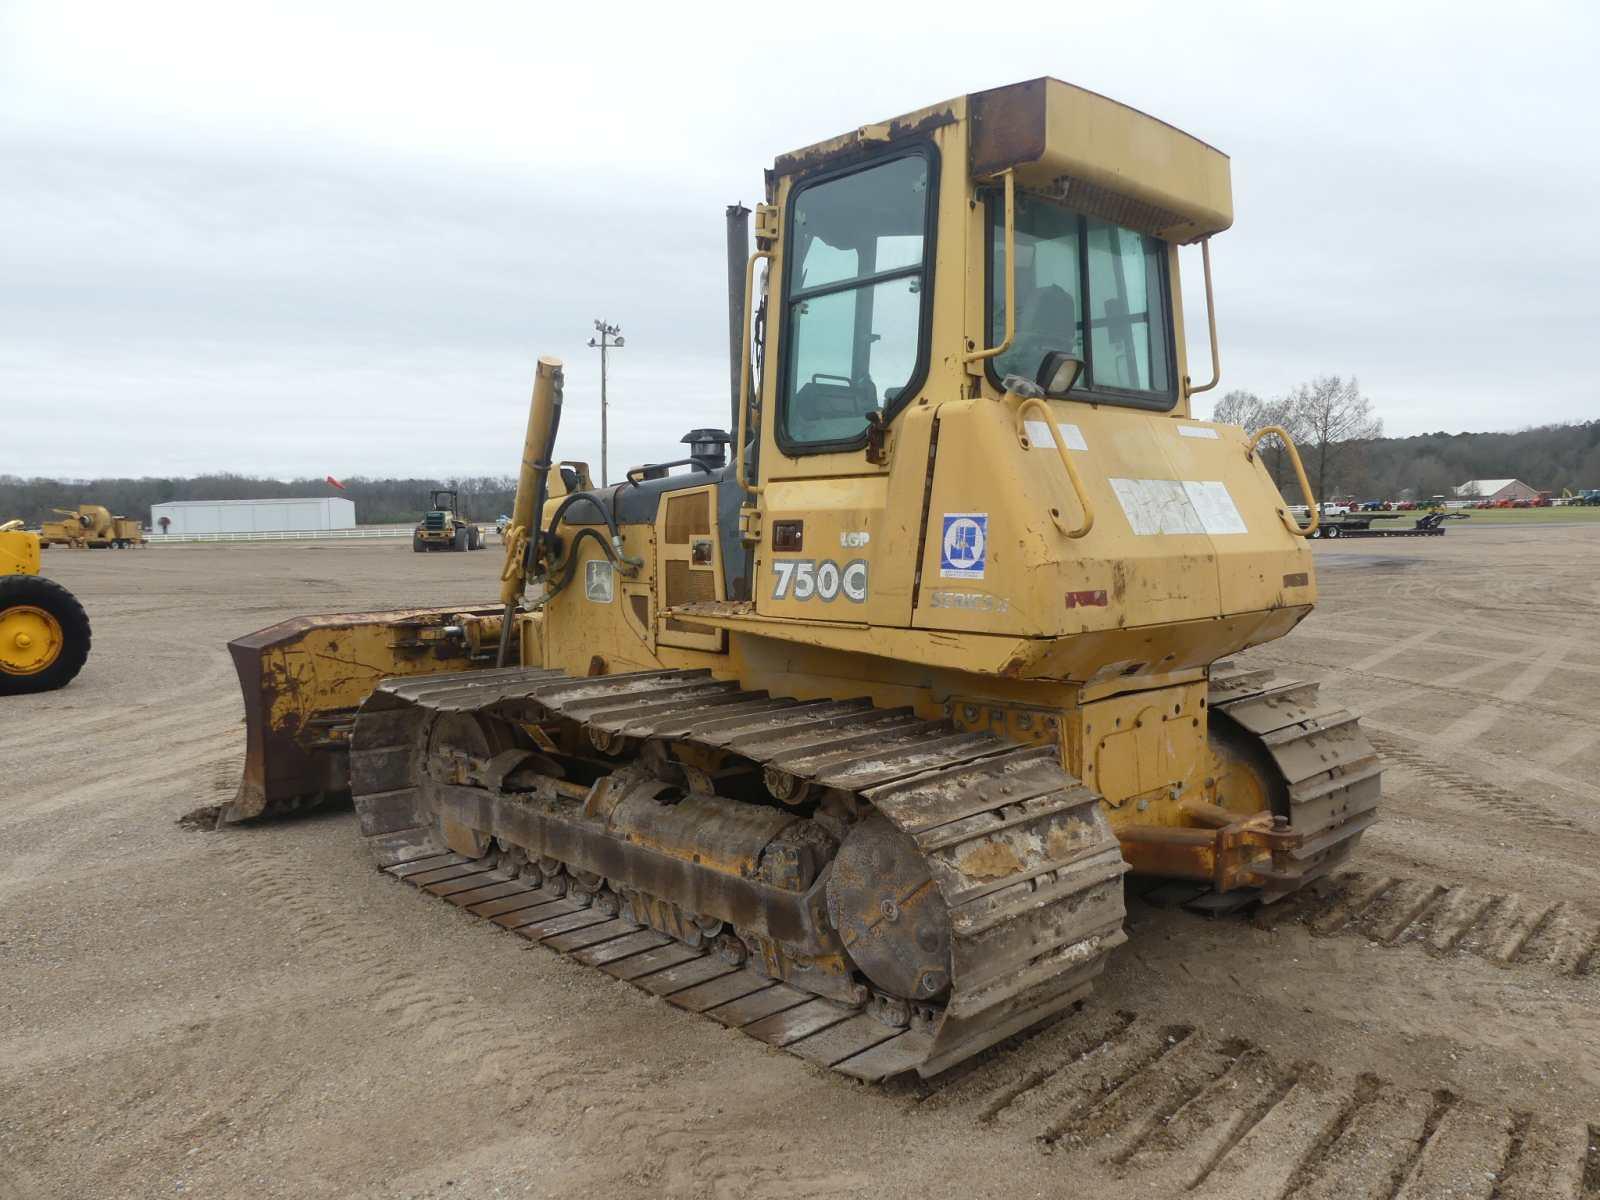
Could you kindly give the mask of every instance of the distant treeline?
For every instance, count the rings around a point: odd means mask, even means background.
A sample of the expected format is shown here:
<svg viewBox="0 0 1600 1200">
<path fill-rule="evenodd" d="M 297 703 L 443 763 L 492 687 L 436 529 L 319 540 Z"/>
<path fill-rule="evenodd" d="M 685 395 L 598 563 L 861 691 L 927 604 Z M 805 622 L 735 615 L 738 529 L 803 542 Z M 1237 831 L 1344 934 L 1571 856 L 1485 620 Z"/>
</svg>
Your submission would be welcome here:
<svg viewBox="0 0 1600 1200">
<path fill-rule="evenodd" d="M 19 517 L 32 525 L 54 518 L 53 508 L 72 509 L 81 503 L 102 504 L 114 513 L 149 522 L 151 505 L 169 501 L 253 499 L 336 496 L 354 501 L 358 524 L 393 524 L 415 522 L 427 506 L 431 489 L 453 486 L 459 490 L 462 508 L 475 520 L 489 522 L 512 507 L 516 484 L 515 477 L 482 477 L 446 479 L 352 477 L 341 480 L 345 490 L 335 489 L 322 478 L 282 480 L 223 473 L 186 478 L 105 478 L 85 480 L 60 480 L 0 475 L 0 521 Z"/>
<path fill-rule="evenodd" d="M 1468 481 L 1513 478 L 1559 497 L 1563 491 L 1600 487 L 1600 421 L 1536 426 L 1513 432 L 1437 433 L 1385 438 L 1379 409 L 1361 390 L 1356 378 L 1323 374 L 1271 399 L 1246 390 L 1230 390 L 1213 405 L 1212 419 L 1254 430 L 1270 426 L 1287 430 L 1297 444 L 1315 493 L 1319 498 L 1398 499 L 1446 496 Z M 1270 438 L 1263 454 L 1281 488 L 1292 478 L 1278 438 Z"/>
<path fill-rule="evenodd" d="M 1329 494 L 1388 499 L 1407 493 L 1422 497 L 1449 494 L 1451 489 L 1470 480 L 1513 478 L 1559 497 L 1565 489 L 1600 488 L 1600 419 L 1581 423 L 1548 425 L 1507 433 L 1434 433 L 1402 438 L 1379 438 L 1363 444 L 1349 459 L 1345 476 Z"/>
<path fill-rule="evenodd" d="M 1566 489 L 1600 488 L 1600 420 L 1581 423 L 1543 426 L 1509 433 L 1433 433 L 1401 438 L 1374 438 L 1341 443 L 1338 454 L 1329 457 L 1324 495 L 1382 499 L 1449 494 L 1452 488 L 1471 479 L 1515 478 L 1558 496 Z M 151 504 L 163 502 L 339 495 L 354 501 L 358 524 L 388 524 L 414 522 L 425 508 L 432 488 L 454 486 L 460 491 L 463 507 L 472 518 L 487 522 L 512 508 L 516 482 L 514 477 L 479 477 L 443 480 L 350 477 L 341 492 L 321 479 L 278 480 L 231 474 L 216 474 L 187 478 L 57 480 L 0 475 L 0 521 L 19 516 L 33 526 L 52 517 L 53 508 L 72 508 L 81 503 L 100 503 L 117 513 L 149 522 Z M 1307 444 L 1316 440 L 1297 436 L 1314 472 Z"/>
</svg>

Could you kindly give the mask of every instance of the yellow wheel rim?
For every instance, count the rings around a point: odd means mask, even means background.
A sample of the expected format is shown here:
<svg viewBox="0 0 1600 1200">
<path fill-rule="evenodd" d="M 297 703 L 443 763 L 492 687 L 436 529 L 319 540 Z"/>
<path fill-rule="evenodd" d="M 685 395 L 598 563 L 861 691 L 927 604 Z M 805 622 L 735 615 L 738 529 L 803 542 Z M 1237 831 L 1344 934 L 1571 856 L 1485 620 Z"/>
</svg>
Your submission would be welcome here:
<svg viewBox="0 0 1600 1200">
<path fill-rule="evenodd" d="M 61 625 L 53 615 L 39 607 L 20 605 L 0 611 L 0 672 L 15 675 L 34 675 L 50 667 L 60 656 L 64 641 Z"/>
</svg>

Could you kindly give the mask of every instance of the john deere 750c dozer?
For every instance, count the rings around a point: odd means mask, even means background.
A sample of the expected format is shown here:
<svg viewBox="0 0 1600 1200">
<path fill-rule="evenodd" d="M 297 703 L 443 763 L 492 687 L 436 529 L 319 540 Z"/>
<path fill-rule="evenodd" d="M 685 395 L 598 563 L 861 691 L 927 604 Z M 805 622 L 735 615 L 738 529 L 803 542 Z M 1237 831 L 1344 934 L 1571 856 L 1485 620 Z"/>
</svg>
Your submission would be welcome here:
<svg viewBox="0 0 1600 1200">
<path fill-rule="evenodd" d="M 1313 606 L 1311 554 L 1244 432 L 1190 418 L 1191 384 L 1183 339 L 1178 250 L 1232 223 L 1228 159 L 1145 114 L 1054 80 L 1037 80 L 951 100 L 778 158 L 757 216 L 744 322 L 733 464 L 714 431 L 701 431 L 683 471 L 637 470 L 621 486 L 549 498 L 562 369 L 547 358 L 537 372 L 501 607 L 306 618 L 235 643 L 252 737 L 235 818 L 293 806 L 348 785 L 378 864 L 439 897 L 725 1023 L 859 1078 L 939 1071 L 1076 1001 L 1124 939 L 1122 876 L 1129 868 L 1279 898 L 1338 865 L 1376 815 L 1379 766 L 1352 716 L 1319 702 L 1316 686 L 1213 671 L 1221 658 L 1288 633 Z"/>
</svg>

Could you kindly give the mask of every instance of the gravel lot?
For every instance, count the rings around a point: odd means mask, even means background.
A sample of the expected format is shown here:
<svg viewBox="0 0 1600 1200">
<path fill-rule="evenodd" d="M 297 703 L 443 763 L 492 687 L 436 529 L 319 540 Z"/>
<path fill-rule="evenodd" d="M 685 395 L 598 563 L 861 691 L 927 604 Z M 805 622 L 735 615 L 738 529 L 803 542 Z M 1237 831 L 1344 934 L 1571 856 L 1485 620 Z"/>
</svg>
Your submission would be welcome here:
<svg viewBox="0 0 1600 1200">
<path fill-rule="evenodd" d="M 1321 543 L 1316 551 L 1324 602 L 1299 631 L 1247 660 L 1306 678 L 1360 712 L 1387 760 L 1385 820 L 1365 838 L 1352 875 L 1286 911 L 1212 920 L 1130 899 L 1130 939 L 1083 1010 L 932 1085 L 856 1086 L 488 926 L 371 870 L 349 811 L 206 834 L 178 826 L 182 813 L 231 796 L 243 748 L 242 710 L 224 642 L 297 613 L 484 600 L 495 595 L 499 554 L 414 556 L 403 543 L 172 546 L 125 552 L 47 552 L 45 570 L 79 595 L 94 620 L 95 648 L 80 679 L 57 694 L 0 700 L 0 1197 L 926 1197 L 1600 1197 L 1600 526 L 1472 527 L 1461 521 L 1443 538 Z"/>
</svg>

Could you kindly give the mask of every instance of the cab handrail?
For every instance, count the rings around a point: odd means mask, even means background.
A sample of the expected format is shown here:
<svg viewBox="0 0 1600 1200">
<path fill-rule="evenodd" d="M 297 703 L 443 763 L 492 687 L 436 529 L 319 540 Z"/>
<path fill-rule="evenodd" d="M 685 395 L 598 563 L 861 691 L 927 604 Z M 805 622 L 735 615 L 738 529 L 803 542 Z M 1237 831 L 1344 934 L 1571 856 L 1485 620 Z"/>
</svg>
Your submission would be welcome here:
<svg viewBox="0 0 1600 1200">
<path fill-rule="evenodd" d="M 997 357 L 1010 349 L 1015 338 L 1016 318 L 1015 229 L 1015 191 L 1014 170 L 1008 169 L 1003 172 L 1003 239 L 1005 263 L 1005 323 L 1003 339 L 998 345 L 968 352 L 963 357 L 963 363 L 969 364 Z M 990 335 L 986 331 L 985 340 Z"/>
<path fill-rule="evenodd" d="M 1310 524 L 1304 527 L 1284 508 L 1279 509 L 1279 515 L 1290 532 L 1301 537 L 1310 537 L 1319 527 L 1319 507 L 1314 497 L 1295 444 L 1289 432 L 1281 426 L 1269 425 L 1256 430 L 1250 437 L 1247 447 L 1247 459 L 1254 460 L 1257 445 L 1266 435 L 1277 435 L 1286 448 L 1303 496 L 1307 502 Z"/>
<path fill-rule="evenodd" d="M 737 437 L 735 479 L 750 495 L 759 494 L 764 491 L 764 486 L 746 479 L 746 446 L 748 434 L 752 350 L 751 346 L 754 298 L 754 275 L 756 263 L 764 259 L 770 261 L 774 256 L 771 250 L 755 250 L 746 263 L 743 327 L 740 361 L 739 414 Z"/>
<path fill-rule="evenodd" d="M 1026 415 L 1035 408 L 1040 412 L 1049 430 L 1060 460 L 1083 513 L 1081 524 L 1070 528 L 1057 510 L 1052 510 L 1052 517 L 1061 533 L 1071 539 L 1082 538 L 1092 530 L 1095 518 L 1093 507 L 1079 474 L 1071 458 L 1062 433 L 1052 411 L 1044 399 L 1034 396 L 1023 399 L 1017 411 L 1018 434 L 1026 438 Z"/>
<path fill-rule="evenodd" d="M 1201 249 L 1212 372 L 1210 381 L 1201 385 L 1194 385 L 1186 376 L 1184 380 L 1185 395 L 1190 396 L 1214 389 L 1220 381 L 1220 363 L 1216 317 L 1213 294 L 1211 260 L 1209 248 L 1210 235 L 1201 239 Z"/>
</svg>

